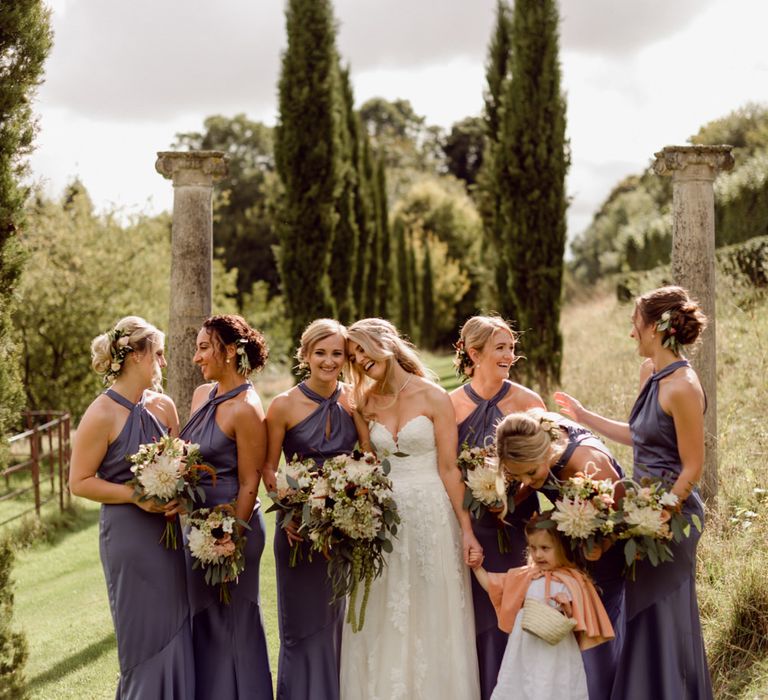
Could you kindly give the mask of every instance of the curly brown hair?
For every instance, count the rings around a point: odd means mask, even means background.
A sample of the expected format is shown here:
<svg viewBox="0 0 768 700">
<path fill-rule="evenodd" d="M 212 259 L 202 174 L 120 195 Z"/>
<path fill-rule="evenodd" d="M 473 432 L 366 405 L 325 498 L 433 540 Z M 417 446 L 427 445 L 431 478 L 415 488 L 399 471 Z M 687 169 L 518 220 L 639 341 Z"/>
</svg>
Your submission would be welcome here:
<svg viewBox="0 0 768 700">
<path fill-rule="evenodd" d="M 217 351 L 223 354 L 227 345 L 237 344 L 242 346 L 248 361 L 247 364 L 238 361 L 238 371 L 242 374 L 246 375 L 259 370 L 265 366 L 269 355 L 268 347 L 265 339 L 261 332 L 251 327 L 243 317 L 232 314 L 211 316 L 202 325 L 209 333 Z"/>
</svg>

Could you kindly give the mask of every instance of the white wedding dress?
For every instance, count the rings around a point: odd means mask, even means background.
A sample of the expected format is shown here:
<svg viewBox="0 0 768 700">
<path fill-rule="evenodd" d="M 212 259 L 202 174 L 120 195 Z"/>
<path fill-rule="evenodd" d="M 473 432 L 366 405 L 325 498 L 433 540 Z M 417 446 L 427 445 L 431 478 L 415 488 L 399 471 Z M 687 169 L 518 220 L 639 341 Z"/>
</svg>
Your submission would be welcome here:
<svg viewBox="0 0 768 700">
<path fill-rule="evenodd" d="M 354 634 L 349 624 L 344 624 L 341 653 L 341 700 L 476 700 L 480 697 L 473 611 L 468 569 L 463 562 L 460 529 L 438 471 L 433 422 L 421 414 L 403 425 L 396 441 L 387 428 L 374 420 L 370 426 L 371 441 L 378 455 L 389 459 L 394 493 L 401 519 L 397 537 L 382 576 L 373 582 L 366 610 L 364 628 Z M 396 451 L 408 456 L 395 457 Z"/>
</svg>

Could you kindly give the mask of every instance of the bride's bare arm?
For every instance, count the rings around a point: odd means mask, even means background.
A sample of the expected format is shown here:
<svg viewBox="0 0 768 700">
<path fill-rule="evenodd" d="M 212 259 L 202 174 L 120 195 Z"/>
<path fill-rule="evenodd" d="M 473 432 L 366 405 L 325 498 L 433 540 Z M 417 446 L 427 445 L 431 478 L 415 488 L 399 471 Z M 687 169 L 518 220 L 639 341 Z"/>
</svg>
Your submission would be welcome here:
<svg viewBox="0 0 768 700">
<path fill-rule="evenodd" d="M 463 507 L 464 492 L 465 488 L 456 462 L 458 443 L 458 436 L 453 407 L 450 399 L 445 391 L 436 387 L 430 397 L 433 408 L 433 419 L 437 449 L 438 468 L 443 484 L 452 504 L 456 516 L 462 530 L 464 558 L 466 563 L 470 564 L 470 556 L 474 553 L 482 553 L 482 548 L 473 533 L 469 514 Z"/>
</svg>

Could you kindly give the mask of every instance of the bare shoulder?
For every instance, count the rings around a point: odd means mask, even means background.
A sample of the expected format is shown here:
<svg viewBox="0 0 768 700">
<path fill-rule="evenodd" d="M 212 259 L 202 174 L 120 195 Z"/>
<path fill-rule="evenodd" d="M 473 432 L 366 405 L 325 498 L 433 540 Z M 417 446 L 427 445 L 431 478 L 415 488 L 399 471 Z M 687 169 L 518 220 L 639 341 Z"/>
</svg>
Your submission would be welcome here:
<svg viewBox="0 0 768 700">
<path fill-rule="evenodd" d="M 508 401 L 515 404 L 515 410 L 527 410 L 531 408 L 546 408 L 544 402 L 538 393 L 527 387 L 512 381 L 510 389 L 504 399 L 505 403 Z"/>
<path fill-rule="evenodd" d="M 352 384 L 340 382 L 341 392 L 339 396 L 339 403 L 350 413 L 354 412 L 355 404 Z"/>
<path fill-rule="evenodd" d="M 148 390 L 144 393 L 145 399 L 145 405 L 151 410 L 156 411 L 160 411 L 164 413 L 168 411 L 175 411 L 176 407 L 171 397 L 166 394 L 154 391 Z"/>
<path fill-rule="evenodd" d="M 215 385 L 214 383 L 207 383 L 197 386 L 193 393 L 192 402 L 193 406 L 195 406 L 207 399 L 211 391 Z"/>
<path fill-rule="evenodd" d="M 104 432 L 109 433 L 117 418 L 119 405 L 110 399 L 106 395 L 101 394 L 89 405 L 82 417 L 78 425 L 78 431 L 85 429 L 86 432 Z"/>
<path fill-rule="evenodd" d="M 259 394 L 252 386 L 245 391 L 239 396 L 240 400 L 235 402 L 235 407 L 237 413 L 241 412 L 250 417 L 254 415 L 263 417 L 263 406 Z"/>
<path fill-rule="evenodd" d="M 662 379 L 662 384 L 668 397 L 673 400 L 678 399 L 685 400 L 689 400 L 694 398 L 698 399 L 703 396 L 703 391 L 699 379 L 694 370 L 690 367 L 684 367 L 673 373 L 668 377 Z"/>
</svg>

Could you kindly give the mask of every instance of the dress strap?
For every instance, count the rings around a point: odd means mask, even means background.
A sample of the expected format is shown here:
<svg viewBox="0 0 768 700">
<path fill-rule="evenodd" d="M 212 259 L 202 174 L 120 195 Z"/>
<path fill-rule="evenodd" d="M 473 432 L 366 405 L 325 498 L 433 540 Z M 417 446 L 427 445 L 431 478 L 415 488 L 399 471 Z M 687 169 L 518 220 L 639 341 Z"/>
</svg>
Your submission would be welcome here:
<svg viewBox="0 0 768 700">
<path fill-rule="evenodd" d="M 120 405 L 127 409 L 131 411 L 140 403 L 143 403 L 143 394 L 139 402 L 136 404 L 133 403 L 126 398 L 111 388 L 107 388 L 103 393 Z"/>
<path fill-rule="evenodd" d="M 649 381 L 657 381 L 671 374 L 678 369 L 682 367 L 690 366 L 689 360 L 682 359 L 671 363 L 658 372 L 652 374 Z"/>
<path fill-rule="evenodd" d="M 464 385 L 464 390 L 468 397 L 478 406 L 483 405 L 487 406 L 489 408 L 495 407 L 507 394 L 512 383 L 508 380 L 504 380 L 500 389 L 494 396 L 489 399 L 485 399 L 478 394 L 471 386 L 469 383 Z"/>
<path fill-rule="evenodd" d="M 246 382 L 216 397 L 218 383 L 213 386 L 207 400 L 191 415 L 187 423 L 182 430 L 182 435 L 192 430 L 198 425 L 208 419 L 209 415 L 215 414 L 216 407 L 220 404 L 247 390 L 252 386 L 250 382 Z"/>
<path fill-rule="evenodd" d="M 336 390 L 328 397 L 324 397 L 310 389 L 303 380 L 297 385 L 299 389 L 306 397 L 319 404 L 331 404 L 337 402 L 341 392 L 341 385 L 337 384 Z"/>
</svg>

